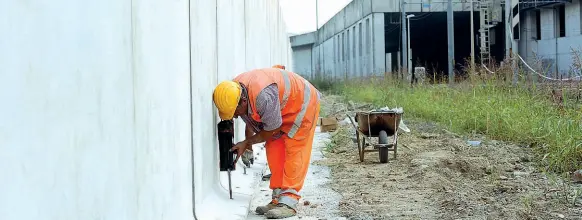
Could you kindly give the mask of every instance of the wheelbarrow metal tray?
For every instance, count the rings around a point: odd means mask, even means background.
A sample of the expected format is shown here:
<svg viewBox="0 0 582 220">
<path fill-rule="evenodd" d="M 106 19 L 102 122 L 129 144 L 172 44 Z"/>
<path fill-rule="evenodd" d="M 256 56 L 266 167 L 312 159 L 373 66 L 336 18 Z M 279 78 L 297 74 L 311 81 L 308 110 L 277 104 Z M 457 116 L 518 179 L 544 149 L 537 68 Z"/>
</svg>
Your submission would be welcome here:
<svg viewBox="0 0 582 220">
<path fill-rule="evenodd" d="M 360 132 L 367 136 L 374 137 L 378 137 L 380 131 L 383 130 L 387 132 L 388 136 L 392 136 L 397 132 L 398 128 L 401 118 L 402 113 L 394 111 L 368 111 L 366 112 L 356 112 L 356 116 L 355 118 L 359 128 Z"/>
</svg>

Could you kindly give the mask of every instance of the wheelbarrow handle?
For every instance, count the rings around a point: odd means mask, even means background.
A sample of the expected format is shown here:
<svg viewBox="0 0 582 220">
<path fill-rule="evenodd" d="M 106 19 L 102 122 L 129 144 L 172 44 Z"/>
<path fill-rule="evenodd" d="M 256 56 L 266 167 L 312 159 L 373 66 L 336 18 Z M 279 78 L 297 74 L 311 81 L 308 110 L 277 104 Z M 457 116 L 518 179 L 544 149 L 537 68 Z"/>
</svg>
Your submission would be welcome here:
<svg viewBox="0 0 582 220">
<path fill-rule="evenodd" d="M 371 143 L 368 137 L 362 132 L 357 128 L 357 126 L 354 121 L 351 117 L 350 115 L 346 114 L 346 115 L 349 119 L 355 130 L 355 132 L 360 133 L 363 139 L 364 139 L 369 143 Z"/>
<path fill-rule="evenodd" d="M 349 119 L 351 123 L 356 131 L 357 133 L 358 129 L 357 126 L 354 121 L 350 116 L 351 115 L 347 114 L 346 115 Z"/>
</svg>

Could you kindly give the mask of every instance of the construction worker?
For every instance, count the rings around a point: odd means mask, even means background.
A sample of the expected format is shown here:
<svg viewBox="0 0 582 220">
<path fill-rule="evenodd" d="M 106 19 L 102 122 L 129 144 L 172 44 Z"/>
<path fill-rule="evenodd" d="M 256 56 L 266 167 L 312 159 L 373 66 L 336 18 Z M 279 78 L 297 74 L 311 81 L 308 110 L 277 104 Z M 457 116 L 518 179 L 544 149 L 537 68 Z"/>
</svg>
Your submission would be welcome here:
<svg viewBox="0 0 582 220">
<path fill-rule="evenodd" d="M 303 185 L 310 161 L 313 139 L 320 108 L 320 93 L 313 85 L 299 75 L 280 68 L 266 68 L 254 70 L 240 74 L 231 81 L 223 81 L 215 89 L 213 93 L 213 100 L 222 120 L 230 120 L 241 117 L 247 126 L 247 130 L 252 129 L 255 134 L 251 136 L 247 135 L 246 139 L 236 144 L 232 149 L 238 155 L 235 161 L 248 149 L 254 144 L 265 142 L 268 164 L 271 172 L 270 185 L 272 192 L 272 199 L 269 204 L 257 207 L 256 212 L 269 218 L 286 218 L 296 215 L 296 206 L 300 197 L 299 192 Z M 253 133 L 248 131 L 247 134 Z"/>
</svg>

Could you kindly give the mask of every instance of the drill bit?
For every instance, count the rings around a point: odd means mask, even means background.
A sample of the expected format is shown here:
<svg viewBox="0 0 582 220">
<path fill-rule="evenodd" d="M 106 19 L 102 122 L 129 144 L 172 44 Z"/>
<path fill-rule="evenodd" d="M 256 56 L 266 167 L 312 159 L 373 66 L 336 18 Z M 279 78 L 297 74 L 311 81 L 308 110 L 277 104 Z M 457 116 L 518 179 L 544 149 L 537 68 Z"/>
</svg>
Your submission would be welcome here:
<svg viewBox="0 0 582 220">
<path fill-rule="evenodd" d="M 233 199 L 232 194 L 231 179 L 231 169 L 229 169 L 227 170 L 228 176 L 228 181 L 229 189 L 230 199 Z"/>
</svg>

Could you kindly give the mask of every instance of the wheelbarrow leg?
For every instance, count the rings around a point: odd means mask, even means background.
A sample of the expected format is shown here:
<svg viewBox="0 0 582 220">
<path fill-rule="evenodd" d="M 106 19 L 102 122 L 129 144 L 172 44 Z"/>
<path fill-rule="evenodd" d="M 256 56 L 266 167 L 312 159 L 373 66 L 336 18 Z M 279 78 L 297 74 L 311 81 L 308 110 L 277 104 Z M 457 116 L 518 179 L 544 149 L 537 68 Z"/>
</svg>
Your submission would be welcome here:
<svg viewBox="0 0 582 220">
<path fill-rule="evenodd" d="M 360 133 L 358 128 L 352 119 L 348 114 L 347 116 L 351 122 L 356 132 L 356 136 L 357 140 L 359 157 L 360 157 L 360 161 L 363 162 L 364 158 L 365 136 L 360 139 Z"/>
<path fill-rule="evenodd" d="M 366 144 L 365 140 L 367 139 L 363 138 L 362 139 L 362 145 L 360 155 L 360 161 L 363 162 L 364 160 L 365 150 Z"/>
<path fill-rule="evenodd" d="M 396 159 L 397 155 L 397 143 L 395 143 L 394 146 L 394 159 Z"/>
<path fill-rule="evenodd" d="M 398 135 L 397 130 L 394 134 L 394 158 L 395 160 L 397 156 L 398 140 Z"/>
</svg>

